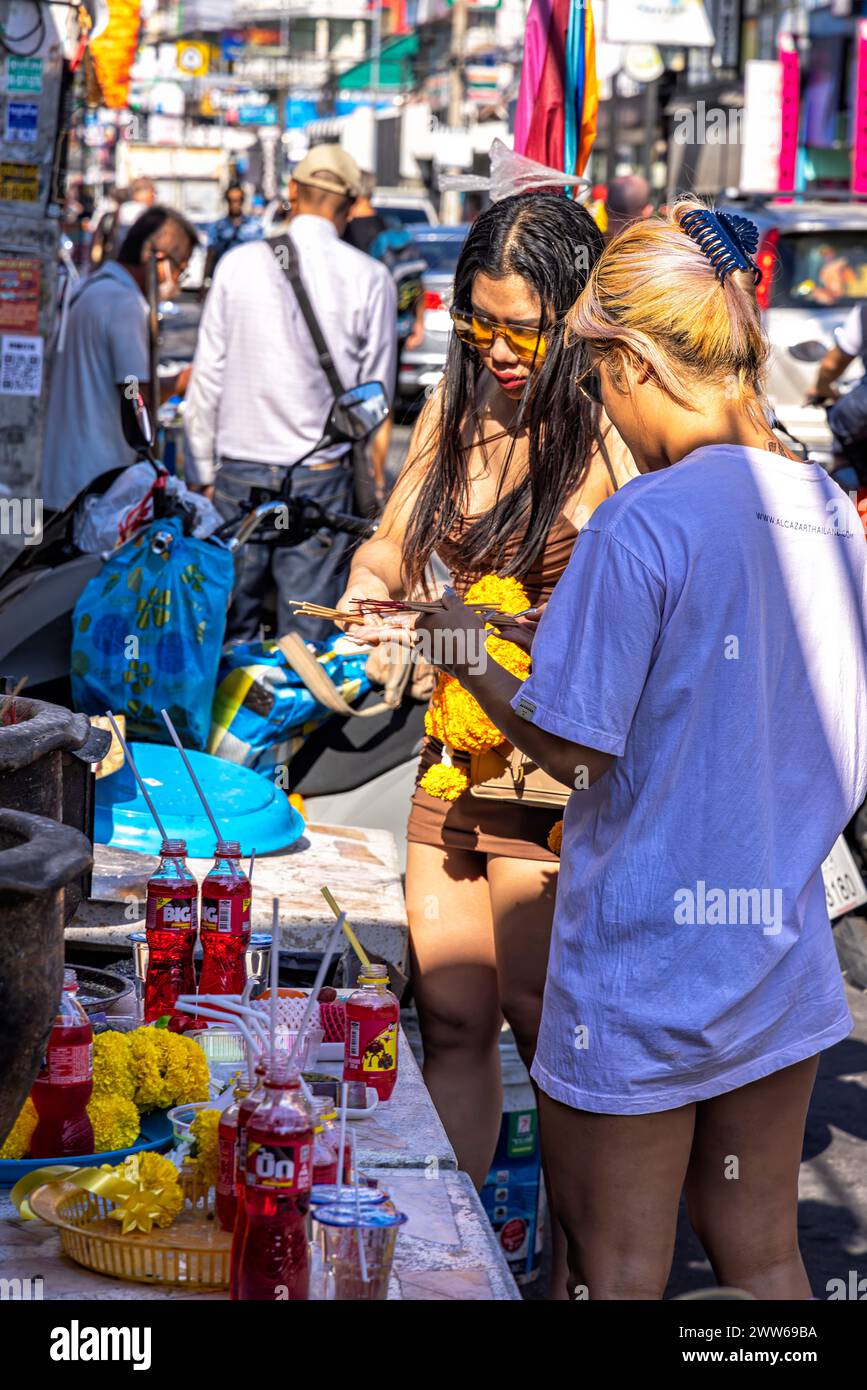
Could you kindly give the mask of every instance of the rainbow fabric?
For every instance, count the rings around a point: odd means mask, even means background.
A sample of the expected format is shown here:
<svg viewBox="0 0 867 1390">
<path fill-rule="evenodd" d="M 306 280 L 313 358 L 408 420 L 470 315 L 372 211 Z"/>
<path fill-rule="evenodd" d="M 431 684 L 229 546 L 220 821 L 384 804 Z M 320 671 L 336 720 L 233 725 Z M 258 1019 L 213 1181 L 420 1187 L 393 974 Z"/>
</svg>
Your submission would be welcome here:
<svg viewBox="0 0 867 1390">
<path fill-rule="evenodd" d="M 598 106 L 594 25 L 590 0 L 533 0 L 528 16 L 515 126 L 515 151 L 544 165 L 577 175 L 583 173 L 595 138 Z"/>
</svg>

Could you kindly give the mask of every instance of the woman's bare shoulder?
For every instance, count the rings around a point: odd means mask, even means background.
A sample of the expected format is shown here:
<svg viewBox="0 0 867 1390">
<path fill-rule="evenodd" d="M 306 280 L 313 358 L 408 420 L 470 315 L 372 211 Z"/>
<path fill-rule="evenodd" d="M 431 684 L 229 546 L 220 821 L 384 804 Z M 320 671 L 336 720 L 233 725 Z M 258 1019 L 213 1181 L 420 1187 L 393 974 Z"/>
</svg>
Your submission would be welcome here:
<svg viewBox="0 0 867 1390">
<path fill-rule="evenodd" d="M 598 505 L 639 472 L 631 454 L 621 437 L 603 410 L 600 415 L 586 471 L 579 487 L 564 507 L 564 514 L 578 530 L 584 525 Z"/>
</svg>

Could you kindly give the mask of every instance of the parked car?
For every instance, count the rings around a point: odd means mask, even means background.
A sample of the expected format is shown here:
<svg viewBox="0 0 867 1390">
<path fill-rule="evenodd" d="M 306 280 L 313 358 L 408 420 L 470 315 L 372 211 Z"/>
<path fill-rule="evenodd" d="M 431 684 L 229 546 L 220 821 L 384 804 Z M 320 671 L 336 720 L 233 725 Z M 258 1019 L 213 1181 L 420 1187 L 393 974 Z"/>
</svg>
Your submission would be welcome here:
<svg viewBox="0 0 867 1390">
<path fill-rule="evenodd" d="M 804 403 L 816 380 L 817 365 L 795 359 L 788 348 L 814 339 L 833 346 L 833 334 L 854 307 L 867 299 L 867 207 L 854 203 L 825 201 L 784 203 L 777 201 L 755 204 L 748 201 L 728 209 L 748 217 L 758 225 L 760 235 L 757 262 L 764 275 L 756 293 L 771 346 L 767 391 L 784 426 L 807 447 L 812 457 L 826 465 L 831 459 L 830 437 L 824 408 Z M 844 388 L 860 378 L 864 369 L 856 359 L 839 381 Z"/>
<path fill-rule="evenodd" d="M 439 219 L 433 204 L 425 194 L 416 194 L 395 188 L 378 188 L 372 201 L 374 207 L 378 212 L 395 216 L 404 224 L 415 228 L 419 226 L 437 226 Z"/>
<path fill-rule="evenodd" d="M 398 394 L 408 401 L 420 396 L 428 387 L 436 385 L 443 373 L 451 327 L 450 315 L 455 267 L 469 227 L 465 224 L 413 229 L 413 239 L 427 265 L 424 275 L 425 297 L 424 338 L 419 347 L 405 350 L 402 355 L 398 377 Z"/>
</svg>

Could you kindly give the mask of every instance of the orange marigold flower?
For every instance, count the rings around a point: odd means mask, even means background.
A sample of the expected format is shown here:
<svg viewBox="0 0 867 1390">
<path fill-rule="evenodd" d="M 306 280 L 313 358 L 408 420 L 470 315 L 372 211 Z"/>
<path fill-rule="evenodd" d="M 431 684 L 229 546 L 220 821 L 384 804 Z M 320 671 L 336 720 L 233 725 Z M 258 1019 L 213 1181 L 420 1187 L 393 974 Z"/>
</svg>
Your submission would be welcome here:
<svg viewBox="0 0 867 1390">
<path fill-rule="evenodd" d="M 563 820 L 561 819 L 553 825 L 548 834 L 547 841 L 548 847 L 553 854 L 561 855 L 563 834 Z"/>
<path fill-rule="evenodd" d="M 469 786 L 469 778 L 465 771 L 457 767 L 449 767 L 441 763 L 432 766 L 425 772 L 419 784 L 422 790 L 433 796 L 446 801 L 456 800 Z"/>
</svg>

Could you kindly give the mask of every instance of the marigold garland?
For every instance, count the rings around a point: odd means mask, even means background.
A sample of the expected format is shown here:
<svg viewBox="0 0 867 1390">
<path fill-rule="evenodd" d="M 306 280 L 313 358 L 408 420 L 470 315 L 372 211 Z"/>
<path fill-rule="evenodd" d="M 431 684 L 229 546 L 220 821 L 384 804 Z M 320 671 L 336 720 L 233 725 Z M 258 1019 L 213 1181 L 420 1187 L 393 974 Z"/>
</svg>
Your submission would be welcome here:
<svg viewBox="0 0 867 1390">
<path fill-rule="evenodd" d="M 197 1112 L 190 1127 L 190 1133 L 194 1143 L 194 1148 L 187 1162 L 195 1171 L 197 1179 L 205 1186 L 215 1186 L 217 1178 L 218 1152 L 218 1128 L 221 1116 L 217 1109 L 208 1109 Z"/>
<path fill-rule="evenodd" d="M 37 1124 L 38 1116 L 32 1101 L 28 1096 L 13 1126 L 0 1148 L 0 1160 L 18 1160 L 23 1158 L 28 1154 L 31 1139 Z"/>
<path fill-rule="evenodd" d="M 426 734 L 444 743 L 443 761 L 430 767 L 419 781 L 420 788 L 432 796 L 445 801 L 454 801 L 472 784 L 468 771 L 451 765 L 451 753 L 455 750 L 466 753 L 485 753 L 504 742 L 503 735 L 477 702 L 454 677 L 440 673 L 425 720 Z M 492 607 L 504 613 L 516 613 L 529 606 L 529 598 L 522 584 L 512 576 L 486 575 L 470 587 L 465 596 L 465 602 Z M 492 634 L 486 638 L 485 649 L 492 659 L 522 681 L 530 674 L 531 657 L 515 644 L 495 635 L 492 625 L 488 624 Z"/>
<path fill-rule="evenodd" d="M 140 1135 L 140 1118 L 138 1110 L 132 1100 L 120 1094 L 114 1095 L 101 1093 L 92 1095 L 86 1107 L 94 1134 L 94 1153 L 113 1152 L 131 1147 Z"/>
<path fill-rule="evenodd" d="M 547 837 L 547 843 L 549 849 L 553 854 L 561 855 L 563 834 L 563 820 L 562 818 L 551 827 Z"/>
</svg>

